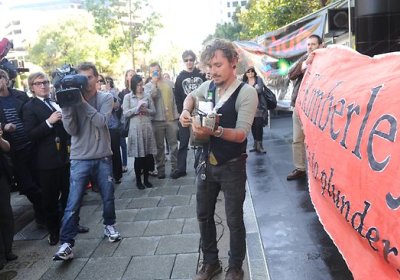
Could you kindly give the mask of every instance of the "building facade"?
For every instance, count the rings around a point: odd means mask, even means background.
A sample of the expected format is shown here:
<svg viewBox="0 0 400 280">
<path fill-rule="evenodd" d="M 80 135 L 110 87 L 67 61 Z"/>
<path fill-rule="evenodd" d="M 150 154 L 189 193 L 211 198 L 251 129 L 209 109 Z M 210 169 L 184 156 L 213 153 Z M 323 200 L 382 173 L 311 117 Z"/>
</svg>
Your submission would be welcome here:
<svg viewBox="0 0 400 280">
<path fill-rule="evenodd" d="M 232 18 L 235 13 L 237 9 L 245 8 L 249 0 L 220 0 L 220 14 L 220 23 L 230 23 L 232 22 Z"/>
</svg>

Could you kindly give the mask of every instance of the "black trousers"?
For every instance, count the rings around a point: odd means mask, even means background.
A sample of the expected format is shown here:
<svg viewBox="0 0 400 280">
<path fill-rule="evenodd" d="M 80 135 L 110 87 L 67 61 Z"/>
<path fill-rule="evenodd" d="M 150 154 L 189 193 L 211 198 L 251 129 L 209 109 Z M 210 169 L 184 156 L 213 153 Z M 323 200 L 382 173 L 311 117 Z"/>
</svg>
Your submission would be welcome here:
<svg viewBox="0 0 400 280">
<path fill-rule="evenodd" d="M 113 153 L 112 158 L 113 176 L 115 180 L 118 180 L 122 178 L 122 164 L 120 148 L 120 143 L 121 139 L 119 130 L 117 129 L 109 129 L 111 140 L 111 149 Z"/>
<path fill-rule="evenodd" d="M 41 186 L 43 207 L 45 212 L 46 225 L 49 233 L 56 234 L 59 232 L 61 219 L 63 216 L 67 201 L 69 192 L 69 186 L 70 166 L 69 164 L 62 167 L 53 169 L 43 170 L 38 170 L 38 174 L 40 186 Z"/>
<path fill-rule="evenodd" d="M 5 259 L 5 256 L 11 253 L 12 249 L 12 245 L 14 233 L 14 222 L 12 208 L 10 204 L 10 187 L 8 182 L 5 176 L 1 176 L 0 179 L 0 259 Z"/>
<path fill-rule="evenodd" d="M 35 216 L 36 221 L 40 222 L 44 222 L 45 214 L 42 205 L 42 198 L 40 189 L 37 180 L 38 180 L 36 174 L 33 172 L 37 169 L 34 166 L 32 147 L 32 145 L 28 145 L 22 149 L 11 153 L 13 165 L 14 174 L 21 194 L 25 195 L 28 199 L 33 205 Z"/>
<path fill-rule="evenodd" d="M 263 139 L 263 118 L 261 117 L 255 117 L 251 128 L 253 137 L 255 141 L 262 141 Z"/>
<path fill-rule="evenodd" d="M 179 142 L 179 146 L 177 158 L 177 167 L 178 171 L 182 172 L 186 172 L 187 158 L 188 148 L 190 136 L 190 131 L 188 127 L 182 127 L 181 123 L 179 121 L 178 125 L 179 127 L 178 138 Z"/>
</svg>

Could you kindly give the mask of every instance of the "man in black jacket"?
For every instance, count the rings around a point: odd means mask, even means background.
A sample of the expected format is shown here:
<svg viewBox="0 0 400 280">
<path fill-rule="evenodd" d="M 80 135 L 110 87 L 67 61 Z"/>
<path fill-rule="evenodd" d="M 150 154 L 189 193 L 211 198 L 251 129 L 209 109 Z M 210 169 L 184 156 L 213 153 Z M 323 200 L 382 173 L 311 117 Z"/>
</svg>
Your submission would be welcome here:
<svg viewBox="0 0 400 280">
<path fill-rule="evenodd" d="M 28 84 L 31 91 L 34 95 L 33 99 L 26 103 L 23 109 L 23 120 L 25 129 L 29 139 L 35 144 L 34 160 L 38 178 L 41 187 L 43 199 L 43 205 L 46 215 L 46 223 L 49 234 L 48 241 L 50 245 L 56 245 L 59 240 L 60 221 L 63 214 L 59 212 L 65 209 L 68 196 L 69 186 L 69 155 L 70 137 L 66 132 L 62 124 L 61 110 L 57 104 L 49 98 L 50 90 L 48 77 L 43 72 L 37 72 L 30 75 L 28 79 Z"/>
<path fill-rule="evenodd" d="M 206 80 L 205 75 L 201 73 L 195 66 L 196 56 L 192 50 L 185 50 L 182 55 L 183 62 L 185 63 L 186 69 L 182 71 L 178 76 L 175 83 L 175 88 L 174 92 L 178 113 L 182 114 L 183 102 L 188 94 L 199 87 Z M 181 123 L 179 123 L 179 134 L 178 138 L 179 142 L 179 146 L 177 160 L 177 170 L 170 176 L 174 179 L 184 176 L 186 176 L 186 163 L 188 147 L 190 136 L 190 131 L 188 127 L 182 127 Z"/>
<path fill-rule="evenodd" d="M 10 152 L 14 169 L 14 175 L 19 187 L 20 193 L 25 195 L 32 202 L 35 213 L 35 219 L 38 225 L 44 226 L 44 213 L 42 205 L 42 199 L 40 190 L 34 176 L 33 169 L 34 164 L 32 160 L 33 145 L 29 140 L 25 132 L 22 120 L 22 109 L 24 104 L 29 101 L 29 98 L 25 92 L 20 91 L 13 89 L 7 87 L 9 80 L 7 73 L 0 69 L 0 76 L 2 80 L 0 84 L 0 117 L 1 127 L 4 133 L 3 136 L 11 145 L 11 150 Z"/>
</svg>

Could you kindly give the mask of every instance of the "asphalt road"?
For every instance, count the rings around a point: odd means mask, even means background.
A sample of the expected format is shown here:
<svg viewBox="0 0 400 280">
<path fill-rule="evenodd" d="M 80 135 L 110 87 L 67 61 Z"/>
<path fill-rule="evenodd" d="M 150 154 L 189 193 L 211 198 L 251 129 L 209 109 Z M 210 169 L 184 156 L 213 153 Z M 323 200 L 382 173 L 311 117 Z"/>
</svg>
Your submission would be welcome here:
<svg viewBox="0 0 400 280">
<path fill-rule="evenodd" d="M 354 279 L 341 255 L 319 221 L 309 195 L 307 179 L 295 181 L 287 181 L 286 176 L 293 169 L 291 144 L 292 140 L 292 123 L 291 114 L 287 113 L 272 117 L 271 122 L 271 128 L 264 127 L 264 147 L 267 151 L 267 155 L 258 155 L 251 152 L 248 161 L 248 180 L 253 202 L 262 240 L 271 280 L 327 280 L 331 279 L 340 280 Z M 248 146 L 252 148 L 253 142 L 250 135 Z"/>
</svg>

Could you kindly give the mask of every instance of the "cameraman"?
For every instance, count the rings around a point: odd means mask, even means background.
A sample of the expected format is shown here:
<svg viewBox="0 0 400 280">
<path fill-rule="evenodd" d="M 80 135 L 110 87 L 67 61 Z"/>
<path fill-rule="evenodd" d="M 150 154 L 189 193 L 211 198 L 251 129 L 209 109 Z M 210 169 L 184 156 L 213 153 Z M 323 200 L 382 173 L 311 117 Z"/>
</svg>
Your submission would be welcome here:
<svg viewBox="0 0 400 280">
<path fill-rule="evenodd" d="M 81 203 L 85 190 L 86 185 L 90 178 L 94 179 L 99 188 L 103 203 L 104 234 L 110 242 L 120 241 L 121 237 L 114 225 L 116 221 L 114 202 L 114 186 L 112 168 L 112 156 L 110 135 L 107 125 L 109 119 L 113 108 L 113 98 L 111 94 L 97 91 L 96 86 L 99 74 L 94 64 L 89 62 L 84 62 L 78 66 L 78 73 L 87 77 L 88 81 L 86 88 L 82 94 L 82 102 L 76 106 L 62 108 L 62 116 L 64 128 L 71 136 L 71 146 L 70 157 L 71 161 L 70 180 L 70 191 L 67 204 L 62 221 L 60 236 L 60 241 L 61 245 L 52 260 L 67 260 L 73 258 L 72 247 L 73 247 L 78 228 L 78 217 Z"/>
</svg>

